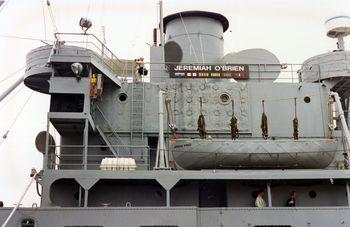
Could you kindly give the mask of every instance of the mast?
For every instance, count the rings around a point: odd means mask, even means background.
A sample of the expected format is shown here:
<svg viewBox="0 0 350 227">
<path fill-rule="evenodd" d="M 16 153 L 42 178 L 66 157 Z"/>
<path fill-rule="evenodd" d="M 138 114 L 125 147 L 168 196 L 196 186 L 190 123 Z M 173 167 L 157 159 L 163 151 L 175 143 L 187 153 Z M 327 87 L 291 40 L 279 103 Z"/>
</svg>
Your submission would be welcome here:
<svg viewBox="0 0 350 227">
<path fill-rule="evenodd" d="M 7 90 L 0 95 L 0 102 L 5 98 L 18 86 L 23 82 L 24 78 L 25 77 L 20 77 L 17 81 L 12 84 Z"/>
<path fill-rule="evenodd" d="M 162 0 L 160 0 L 159 3 L 159 10 L 160 22 L 159 26 L 160 32 L 160 43 L 163 48 L 164 46 L 164 34 L 163 36 L 164 31 L 163 16 L 163 5 Z"/>
</svg>

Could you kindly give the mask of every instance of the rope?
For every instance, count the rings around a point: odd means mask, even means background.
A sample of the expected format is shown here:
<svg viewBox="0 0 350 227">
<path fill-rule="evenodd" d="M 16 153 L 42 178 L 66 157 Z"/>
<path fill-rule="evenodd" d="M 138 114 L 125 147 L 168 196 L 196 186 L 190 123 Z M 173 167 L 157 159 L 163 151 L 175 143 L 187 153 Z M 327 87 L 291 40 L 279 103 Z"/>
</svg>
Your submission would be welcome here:
<svg viewBox="0 0 350 227">
<path fill-rule="evenodd" d="M 232 116 L 230 125 L 231 127 L 231 136 L 232 140 L 234 140 L 239 137 L 238 132 L 239 134 L 238 125 L 238 121 L 234 114 L 234 100 L 232 100 Z"/>
<path fill-rule="evenodd" d="M 262 100 L 263 113 L 262 114 L 261 121 L 261 125 L 262 135 L 265 140 L 268 138 L 268 122 L 267 115 L 265 113 L 264 100 Z"/>
<path fill-rule="evenodd" d="M 202 97 L 200 97 L 200 114 L 198 120 L 198 126 L 197 130 L 199 131 L 199 135 L 201 139 L 205 139 L 206 138 L 205 121 L 204 114 L 203 116 L 202 109 Z"/>
<path fill-rule="evenodd" d="M 39 184 L 40 183 L 36 182 L 36 191 L 39 197 L 43 196 L 42 195 L 42 191 L 41 193 L 39 189 Z"/>
<path fill-rule="evenodd" d="M 199 135 L 201 139 L 205 139 L 206 135 L 205 126 L 205 119 L 203 114 L 200 114 L 200 115 L 198 119 L 198 128 L 197 130 L 199 131 Z"/>
<path fill-rule="evenodd" d="M 298 122 L 297 113 L 296 98 L 294 98 L 294 104 L 295 114 L 295 118 L 293 120 L 293 134 L 294 140 L 298 140 L 299 139 L 298 132 L 299 131 L 298 128 Z"/>
</svg>

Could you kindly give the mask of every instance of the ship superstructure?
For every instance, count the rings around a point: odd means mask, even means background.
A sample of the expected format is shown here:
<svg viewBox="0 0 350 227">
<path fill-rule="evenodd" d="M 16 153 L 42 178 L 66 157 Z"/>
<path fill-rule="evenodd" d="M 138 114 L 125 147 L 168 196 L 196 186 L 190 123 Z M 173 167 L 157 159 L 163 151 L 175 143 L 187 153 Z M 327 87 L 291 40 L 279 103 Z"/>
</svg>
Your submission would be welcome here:
<svg viewBox="0 0 350 227">
<path fill-rule="evenodd" d="M 331 24 L 328 35 L 339 40 L 339 47 L 337 51 L 308 59 L 301 65 L 282 64 L 274 54 L 264 49 L 250 49 L 224 55 L 223 33 L 229 28 L 229 21 L 221 14 L 202 11 L 186 11 L 170 15 L 162 19 L 159 44 L 154 31 L 154 43 L 150 50 L 150 63 L 120 59 L 96 36 L 86 33 L 56 33 L 56 44 L 39 47 L 28 53 L 24 83 L 33 90 L 51 95 L 50 108 L 47 117 L 47 130 L 38 135 L 36 144 L 44 156 L 43 170 L 35 174 L 35 180 L 42 186 L 41 207 L 18 209 L 7 226 L 104 226 L 256 226 L 350 226 L 349 205 L 349 130 L 346 122 L 349 96 L 349 55 L 341 41 L 349 32 L 348 27 Z M 265 192 L 266 208 L 254 207 L 255 197 L 262 188 Z M 284 207 L 291 191 L 297 191 L 297 207 Z M 87 35 L 91 41 L 80 46 L 68 40 Z M 61 134 L 57 145 L 48 132 L 51 126 Z M 0 219 L 5 220 L 11 210 L 5 208 L 0 210 Z M 151 74 L 148 82 L 138 78 L 147 71 Z M 282 75 L 287 81 L 278 81 Z"/>
</svg>

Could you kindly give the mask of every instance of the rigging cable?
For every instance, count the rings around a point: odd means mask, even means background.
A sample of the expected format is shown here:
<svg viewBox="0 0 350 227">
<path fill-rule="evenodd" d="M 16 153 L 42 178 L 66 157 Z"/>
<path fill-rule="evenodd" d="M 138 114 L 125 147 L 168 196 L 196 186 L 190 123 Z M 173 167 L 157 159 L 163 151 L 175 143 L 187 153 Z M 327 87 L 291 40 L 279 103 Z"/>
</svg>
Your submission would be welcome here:
<svg viewBox="0 0 350 227">
<path fill-rule="evenodd" d="M 192 47 L 193 51 L 193 52 L 196 58 L 198 64 L 199 62 L 199 61 L 198 57 L 194 48 L 194 46 L 188 32 L 187 28 L 185 24 L 181 13 L 179 13 L 180 17 L 181 20 L 185 30 L 187 38 L 188 38 L 190 45 L 190 52 Z"/>
<path fill-rule="evenodd" d="M 9 132 L 14 125 L 18 119 L 20 115 L 23 111 L 26 105 L 29 101 L 34 91 L 31 91 L 31 92 L 27 99 L 23 105 L 13 121 L 9 127 L 6 132 L 3 136 L 2 138 L 4 139 L 0 142 L 0 146 L 7 137 Z"/>
<path fill-rule="evenodd" d="M 43 0 L 42 10 L 43 16 L 43 21 L 44 31 L 45 41 L 47 38 L 47 33 L 46 24 L 45 9 L 45 0 Z"/>
<path fill-rule="evenodd" d="M 54 32 L 57 33 L 58 33 L 58 30 L 56 24 L 55 18 L 52 11 L 51 4 L 49 0 L 46 1 L 48 2 L 46 2 L 49 13 L 50 18 L 53 26 L 54 28 Z"/>
<path fill-rule="evenodd" d="M 20 36 L 4 35 L 0 35 L 0 37 L 5 38 L 20 39 L 24 40 L 39 41 L 44 43 L 47 44 L 47 42 L 55 42 L 51 40 L 46 40 L 45 38 L 45 40 L 37 38 L 33 38 Z"/>
</svg>

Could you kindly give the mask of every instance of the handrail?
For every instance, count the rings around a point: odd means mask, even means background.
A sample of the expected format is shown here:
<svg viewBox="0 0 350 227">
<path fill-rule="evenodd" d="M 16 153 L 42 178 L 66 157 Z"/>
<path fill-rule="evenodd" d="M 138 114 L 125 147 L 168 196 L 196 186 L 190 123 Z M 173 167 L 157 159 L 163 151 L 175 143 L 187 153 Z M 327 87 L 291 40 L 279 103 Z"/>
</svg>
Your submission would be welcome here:
<svg viewBox="0 0 350 227">
<path fill-rule="evenodd" d="M 99 57 L 102 61 L 109 69 L 115 73 L 117 69 L 118 70 L 122 71 L 124 67 L 120 67 L 120 65 L 116 64 L 115 60 L 116 60 L 121 64 L 125 64 L 127 63 L 122 61 L 100 40 L 96 35 L 89 33 L 72 33 L 56 32 L 58 33 L 54 33 L 56 40 L 55 45 L 54 43 L 53 47 L 60 44 L 61 43 L 72 43 L 87 44 L 84 48 L 88 50 L 88 51 L 92 51 L 93 54 L 98 54 L 94 51 L 88 48 L 87 45 L 90 44 L 99 52 L 101 53 Z M 78 36 L 84 36 L 89 37 L 91 36 L 96 41 L 87 41 L 88 39 L 85 41 L 75 41 L 69 40 L 59 41 L 59 40 L 63 35 Z M 97 44 L 96 46 L 96 42 L 97 40 Z"/>
<path fill-rule="evenodd" d="M 50 169 L 60 169 L 60 167 L 64 167 L 68 169 L 75 167 L 83 167 L 84 165 L 83 161 L 84 155 L 83 153 L 78 154 L 62 153 L 58 155 L 56 153 L 54 158 L 49 160 L 50 162 Z M 141 167 L 145 167 L 149 170 L 149 160 L 150 148 L 149 146 L 135 145 L 122 145 L 124 146 L 116 145 L 112 145 L 115 147 L 122 147 L 137 148 L 142 149 L 142 153 L 127 153 L 119 154 L 117 158 L 131 158 L 135 159 L 137 166 Z M 104 158 L 115 158 L 115 156 L 111 154 L 90 154 L 86 156 L 90 161 L 85 165 L 92 166 L 94 169 L 99 167 L 101 163 L 99 162 Z M 76 148 L 78 147 L 83 148 L 83 145 L 52 145 L 49 147 L 72 148 Z M 88 147 L 92 148 L 105 147 L 109 147 L 104 145 L 88 145 Z"/>
<path fill-rule="evenodd" d="M 54 33 L 54 38 L 55 36 L 56 40 L 58 40 L 60 39 L 56 36 L 59 35 L 70 35 L 87 36 L 91 36 L 95 38 L 102 46 L 104 48 L 108 50 L 112 55 L 113 56 L 121 63 L 122 63 L 118 57 L 101 41 L 97 36 L 91 33 L 69 33 L 61 32 L 58 32 Z"/>
<path fill-rule="evenodd" d="M 117 75 L 123 77 L 127 78 L 129 77 L 124 75 L 128 61 L 123 61 L 116 56 L 103 42 L 95 34 L 89 33 L 58 32 L 53 34 L 58 42 L 64 35 L 69 36 L 76 36 L 91 37 L 94 39 L 89 42 L 87 37 L 86 41 L 63 40 L 67 43 L 71 43 L 90 44 L 94 47 L 90 50 L 87 46 L 83 48 L 85 48 L 91 51 L 100 57 L 103 64 L 116 74 L 118 71 L 122 75 Z M 280 82 L 287 82 L 287 80 L 291 80 L 293 82 L 300 82 L 302 70 L 302 64 L 292 64 L 282 63 L 278 64 L 275 63 L 271 64 L 244 64 L 250 66 L 250 73 L 259 73 L 259 75 L 263 73 L 279 73 L 281 74 L 277 77 L 266 78 L 266 76 L 257 78 L 251 78 L 249 79 L 268 80 L 276 80 L 276 79 Z M 144 64 L 158 64 L 162 65 L 175 64 L 180 64 L 177 62 L 144 62 Z M 227 65 L 216 62 L 206 62 L 205 65 Z M 181 62 L 181 64 L 186 64 L 197 65 L 197 63 L 189 62 Z M 159 77 L 156 76 L 150 76 L 155 79 Z M 157 69 L 153 69 L 152 72 L 157 71 Z M 116 60 L 121 64 L 117 64 L 115 60 Z M 160 71 L 164 72 L 164 68 Z M 298 68 L 298 71 L 293 69 Z M 291 75 L 287 76 L 289 72 Z M 130 78 L 134 76 L 131 74 Z M 96 48 L 96 51 L 92 50 Z M 97 53 L 100 52 L 101 54 Z"/>
<path fill-rule="evenodd" d="M 48 147 L 54 147 L 56 148 L 61 147 L 66 148 L 64 147 L 73 148 L 81 148 L 86 146 L 84 145 L 48 145 Z M 110 145 L 113 147 L 120 147 L 137 148 L 146 148 L 150 146 L 142 145 Z M 108 148 L 108 145 L 89 145 L 86 147 L 91 148 Z"/>
</svg>

